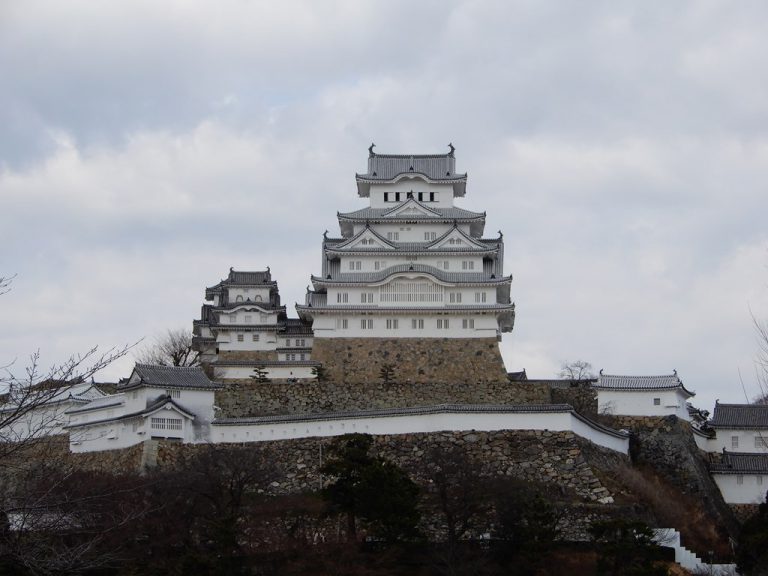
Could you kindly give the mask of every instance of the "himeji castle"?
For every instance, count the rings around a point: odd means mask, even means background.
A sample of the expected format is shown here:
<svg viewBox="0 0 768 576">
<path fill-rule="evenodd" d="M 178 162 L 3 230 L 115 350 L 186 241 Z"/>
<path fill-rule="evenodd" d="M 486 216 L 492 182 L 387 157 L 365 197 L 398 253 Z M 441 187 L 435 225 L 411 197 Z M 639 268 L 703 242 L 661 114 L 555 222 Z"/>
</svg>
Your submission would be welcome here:
<svg viewBox="0 0 768 576">
<path fill-rule="evenodd" d="M 455 200 L 466 195 L 467 173 L 456 173 L 454 149 L 443 155 L 392 155 L 375 153 L 371 145 L 367 173 L 356 175 L 358 196 L 368 200 L 368 206 L 352 212 L 338 214 L 341 237 L 323 237 L 322 273 L 311 278 L 313 289 L 308 292 L 305 305 L 296 306 L 300 317 L 311 322 L 316 339 L 356 337 L 363 338 L 500 338 L 501 333 L 511 331 L 514 323 L 514 305 L 510 299 L 511 276 L 504 276 L 502 234 L 497 238 L 483 238 L 486 212 L 474 212 L 455 205 Z"/>
<path fill-rule="evenodd" d="M 467 174 L 457 172 L 453 145 L 446 154 L 420 155 L 377 154 L 371 144 L 366 173 L 356 175 L 357 194 L 369 204 L 353 212 L 337 213 L 340 236 L 323 235 L 320 273 L 312 276 L 305 303 L 296 305 L 299 319 L 288 319 L 270 272 L 244 272 L 231 270 L 228 278 L 206 290 L 206 299 L 213 303 L 203 306 L 201 319 L 195 322 L 196 345 L 218 379 L 243 379 L 253 375 L 253 369 L 266 370 L 270 379 L 311 378 L 316 365 L 329 369 L 334 380 L 361 381 L 377 378 L 382 365 L 397 365 L 398 377 L 413 381 L 465 381 L 464 372 L 455 369 L 458 364 L 477 377 L 506 382 L 506 372 L 497 346 L 502 333 L 512 331 L 516 310 L 510 298 L 512 275 L 504 275 L 504 237 L 484 238 L 486 214 L 459 207 L 454 202 L 466 194 Z"/>
</svg>

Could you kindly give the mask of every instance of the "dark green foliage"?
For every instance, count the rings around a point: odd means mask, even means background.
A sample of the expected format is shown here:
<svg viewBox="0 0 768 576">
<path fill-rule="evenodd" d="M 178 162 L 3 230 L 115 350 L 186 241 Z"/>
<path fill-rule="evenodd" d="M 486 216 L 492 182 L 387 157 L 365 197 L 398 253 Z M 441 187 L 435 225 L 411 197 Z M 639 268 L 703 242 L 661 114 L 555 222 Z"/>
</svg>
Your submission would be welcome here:
<svg viewBox="0 0 768 576">
<path fill-rule="evenodd" d="M 552 550 L 558 533 L 558 523 L 563 512 L 555 503 L 554 495 L 544 486 L 510 479 L 495 483 L 492 489 L 495 501 L 497 529 L 493 532 L 495 556 L 500 563 L 507 566 L 511 574 L 525 574 L 534 573 L 540 563 Z"/>
<path fill-rule="evenodd" d="M 329 377 L 328 374 L 328 370 L 322 365 L 318 365 L 313 367 L 311 372 L 316 378 L 319 383 L 323 383 L 327 382 Z"/>
<path fill-rule="evenodd" d="M 266 383 L 271 381 L 269 377 L 267 372 L 262 365 L 257 365 L 254 369 L 254 374 L 249 377 L 254 380 L 258 383 Z"/>
<path fill-rule="evenodd" d="M 747 576 L 759 576 L 768 574 L 768 494 L 765 502 L 760 504 L 757 512 L 743 524 L 739 537 L 739 542 L 736 551 L 736 560 L 739 572 Z"/>
<path fill-rule="evenodd" d="M 596 542 L 601 544 L 601 554 L 598 561 L 597 574 L 601 576 L 667 576 L 667 570 L 661 566 L 657 566 L 653 563 L 659 558 L 659 549 L 653 539 L 653 531 L 643 522 L 620 519 L 594 522 L 590 530 Z"/>
<path fill-rule="evenodd" d="M 374 537 L 388 542 L 413 539 L 417 534 L 416 528 L 420 516 L 417 508 L 419 492 L 418 486 L 396 465 L 381 458 L 371 456 L 369 452 L 372 445 L 371 435 L 353 434 L 341 437 L 332 450 L 333 457 L 322 467 L 321 472 L 336 478 L 322 490 L 322 497 L 328 504 L 330 512 L 345 514 L 347 518 L 348 539 L 356 539 L 358 519 L 364 521 Z"/>
<path fill-rule="evenodd" d="M 394 380 L 395 374 L 395 367 L 391 364 L 383 364 L 380 369 L 380 377 L 384 384 L 389 384 Z"/>
</svg>

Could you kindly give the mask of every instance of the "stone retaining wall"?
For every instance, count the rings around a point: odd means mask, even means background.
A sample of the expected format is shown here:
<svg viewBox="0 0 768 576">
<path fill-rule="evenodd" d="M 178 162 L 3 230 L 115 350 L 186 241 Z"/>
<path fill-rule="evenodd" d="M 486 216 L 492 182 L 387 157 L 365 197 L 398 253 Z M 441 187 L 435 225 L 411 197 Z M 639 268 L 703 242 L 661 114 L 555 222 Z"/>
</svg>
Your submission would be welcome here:
<svg viewBox="0 0 768 576">
<path fill-rule="evenodd" d="M 330 380 L 341 382 L 379 381 L 382 366 L 389 365 L 393 367 L 396 381 L 426 383 L 433 381 L 447 381 L 465 383 L 484 381 L 504 383 L 508 378 L 496 338 L 457 339 L 441 338 L 316 338 L 313 344 L 312 359 L 321 363 L 328 371 Z"/>
<path fill-rule="evenodd" d="M 627 429 L 631 431 L 630 446 L 630 455 L 637 463 L 649 465 L 683 493 L 690 495 L 700 502 L 708 514 L 714 518 L 734 536 L 738 533 L 738 526 L 731 509 L 724 501 L 719 489 L 709 473 L 707 456 L 696 444 L 691 427 L 688 422 L 671 415 L 662 417 L 604 416 L 600 419 L 616 429 Z"/>
<path fill-rule="evenodd" d="M 396 382 L 385 384 L 378 380 L 367 383 L 302 381 L 294 383 L 278 382 L 258 383 L 252 380 L 234 380 L 225 382 L 225 389 L 216 392 L 217 417 L 233 418 L 277 414 L 317 413 L 333 411 L 412 407 L 449 403 L 482 404 L 550 404 L 550 392 L 547 385 L 505 381 L 501 382 L 478 381 L 473 383 L 453 382 Z"/>
<path fill-rule="evenodd" d="M 570 432 L 530 431 L 502 431 L 498 432 L 449 432 L 375 436 L 373 451 L 403 467 L 418 483 L 425 485 L 428 481 L 425 477 L 425 464 L 434 454 L 460 451 L 472 464 L 472 474 L 478 478 L 509 477 L 532 482 L 553 484 L 578 496 L 581 500 L 606 504 L 612 503 L 612 496 L 595 474 L 587 458 L 599 454 L 603 457 L 624 458 L 594 446 L 588 451 L 583 450 L 581 440 Z M 287 494 L 319 490 L 324 480 L 317 470 L 327 458 L 335 438 L 309 438 L 304 439 L 242 444 L 240 449 L 262 453 L 264 461 L 277 463 L 278 476 L 269 488 L 273 494 Z M 160 441 L 157 450 L 157 464 L 161 467 L 173 467 L 181 460 L 199 450 L 213 449 L 205 445 L 185 445 Z"/>
</svg>

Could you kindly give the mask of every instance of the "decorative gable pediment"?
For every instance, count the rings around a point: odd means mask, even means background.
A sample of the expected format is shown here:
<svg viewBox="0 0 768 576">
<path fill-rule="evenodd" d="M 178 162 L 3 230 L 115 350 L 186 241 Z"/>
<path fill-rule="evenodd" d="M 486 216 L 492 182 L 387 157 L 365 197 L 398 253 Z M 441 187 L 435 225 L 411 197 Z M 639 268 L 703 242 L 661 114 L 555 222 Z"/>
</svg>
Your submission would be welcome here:
<svg viewBox="0 0 768 576">
<path fill-rule="evenodd" d="M 480 250 L 487 250 L 488 246 L 479 243 L 469 236 L 464 233 L 458 228 L 454 228 L 431 244 L 428 248 L 430 250 L 459 250 L 463 249 Z"/>
<path fill-rule="evenodd" d="M 440 214 L 424 206 L 416 201 L 415 199 L 411 198 L 401 205 L 384 214 L 384 218 L 405 218 L 409 217 L 430 218 L 441 218 Z"/>
<path fill-rule="evenodd" d="M 384 250 L 394 250 L 395 246 L 370 228 L 366 228 L 361 232 L 349 240 L 335 246 L 335 249 L 352 251 L 357 250 L 369 250 L 373 249 Z"/>
</svg>

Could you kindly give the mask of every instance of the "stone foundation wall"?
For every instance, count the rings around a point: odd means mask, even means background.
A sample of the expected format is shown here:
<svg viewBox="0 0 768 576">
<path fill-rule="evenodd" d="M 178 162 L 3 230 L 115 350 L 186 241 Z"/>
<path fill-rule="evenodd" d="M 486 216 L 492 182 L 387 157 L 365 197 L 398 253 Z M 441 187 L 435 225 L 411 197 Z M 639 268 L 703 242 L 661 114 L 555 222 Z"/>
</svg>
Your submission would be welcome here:
<svg viewBox="0 0 768 576">
<path fill-rule="evenodd" d="M 242 417 L 275 414 L 314 413 L 333 411 L 408 407 L 451 403 L 506 404 L 550 404 L 550 390 L 545 384 L 530 384 L 524 381 L 516 382 L 500 382 L 478 381 L 473 383 L 451 382 L 407 383 L 397 382 L 386 384 L 377 379 L 367 383 L 357 383 L 302 381 L 294 383 L 278 382 L 258 383 L 251 380 L 227 381 L 224 389 L 216 392 L 216 405 L 220 408 L 219 417 Z"/>
<path fill-rule="evenodd" d="M 472 465 L 472 474 L 479 478 L 498 478 L 509 477 L 532 482 L 550 484 L 573 494 L 582 501 L 609 504 L 613 497 L 594 472 L 588 459 L 596 454 L 610 451 L 595 447 L 590 451 L 583 451 L 580 439 L 570 432 L 530 431 L 502 431 L 498 432 L 449 432 L 375 436 L 373 451 L 403 467 L 416 482 L 425 487 L 428 483 L 426 467 L 434 453 L 463 453 Z M 274 462 L 278 469 L 278 475 L 267 491 L 275 494 L 288 494 L 319 490 L 327 479 L 320 476 L 318 469 L 328 457 L 329 451 L 336 438 L 310 438 L 302 439 L 242 444 L 240 449 L 260 452 L 265 462 Z M 213 449 L 206 445 L 185 445 L 160 441 L 157 447 L 157 465 L 174 468 L 183 458 L 201 450 Z"/>
<path fill-rule="evenodd" d="M 630 455 L 636 463 L 650 466 L 684 494 L 690 495 L 699 501 L 708 514 L 714 518 L 734 536 L 738 533 L 738 526 L 732 511 L 724 501 L 718 487 L 709 473 L 707 455 L 698 448 L 689 423 L 673 415 L 662 417 L 600 416 L 600 420 L 616 429 L 627 429 L 631 431 L 630 446 Z"/>
<path fill-rule="evenodd" d="M 560 403 L 569 404 L 575 408 L 577 412 L 589 417 L 595 417 L 598 413 L 597 392 L 588 384 L 579 384 L 566 388 L 552 387 L 551 392 L 551 401 L 556 404 Z"/>
<path fill-rule="evenodd" d="M 501 383 L 508 380 L 506 371 L 496 338 L 468 339 L 428 338 L 336 338 L 330 339 L 316 338 L 313 345 L 312 359 L 321 363 L 328 371 L 329 379 L 338 382 L 375 382 L 380 380 L 380 372 L 383 365 L 393 366 L 395 380 L 422 383 L 433 381 L 448 381 L 466 383 L 482 380 Z"/>
</svg>

